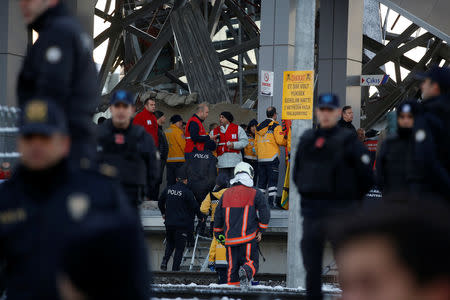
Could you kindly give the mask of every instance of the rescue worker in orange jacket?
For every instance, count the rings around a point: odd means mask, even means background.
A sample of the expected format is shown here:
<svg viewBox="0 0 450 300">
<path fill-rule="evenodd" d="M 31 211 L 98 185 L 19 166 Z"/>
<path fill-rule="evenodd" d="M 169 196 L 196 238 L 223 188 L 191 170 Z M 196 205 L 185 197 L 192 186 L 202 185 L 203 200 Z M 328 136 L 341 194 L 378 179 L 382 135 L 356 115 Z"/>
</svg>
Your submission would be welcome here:
<svg viewBox="0 0 450 300">
<path fill-rule="evenodd" d="M 277 208 L 276 198 L 277 194 L 277 190 L 279 169 L 279 164 L 280 146 L 287 146 L 287 138 L 280 125 L 277 121 L 277 112 L 275 107 L 272 106 L 266 109 L 266 113 L 267 119 L 258 125 L 256 129 L 257 157 L 258 155 L 258 187 L 263 193 L 268 192 L 268 200 L 270 208 Z"/>
<path fill-rule="evenodd" d="M 259 264 L 258 242 L 261 242 L 262 234 L 267 227 L 270 219 L 270 211 L 264 196 L 261 191 L 253 188 L 253 184 L 254 170 L 248 163 L 242 162 L 235 167 L 234 173 L 235 177 L 230 182 L 232 185 L 222 196 L 216 209 L 214 224 L 214 231 L 216 239 L 220 242 L 224 243 L 227 249 L 228 270 L 227 271 L 227 281 L 229 285 L 241 285 L 241 287 L 247 286 L 258 270 Z"/>
<path fill-rule="evenodd" d="M 167 184 L 168 186 L 172 185 L 176 183 L 176 173 L 178 169 L 182 166 L 185 161 L 185 157 L 184 153 L 186 144 L 186 141 L 184 136 L 184 132 L 182 128 L 183 124 L 183 121 L 180 115 L 176 114 L 170 118 L 171 125 L 165 132 L 166 137 L 169 145 L 169 150 L 167 160 L 166 168 Z"/>
<path fill-rule="evenodd" d="M 185 135 L 186 143 L 185 150 L 185 154 L 190 153 L 195 149 L 199 151 L 203 151 L 205 147 L 205 143 L 210 140 L 210 137 L 207 133 L 202 123 L 207 119 L 209 113 L 209 109 L 206 103 L 202 103 L 198 105 L 196 114 L 193 115 L 188 121 L 186 125 Z M 212 136 L 211 138 L 214 139 L 218 136 Z"/>
</svg>

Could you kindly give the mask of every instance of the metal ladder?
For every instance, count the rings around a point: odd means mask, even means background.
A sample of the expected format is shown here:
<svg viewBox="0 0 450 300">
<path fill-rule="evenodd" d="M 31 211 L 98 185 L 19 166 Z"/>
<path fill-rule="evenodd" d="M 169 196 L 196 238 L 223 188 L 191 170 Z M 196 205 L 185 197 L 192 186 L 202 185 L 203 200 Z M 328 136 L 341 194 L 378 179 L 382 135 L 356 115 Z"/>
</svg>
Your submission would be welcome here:
<svg viewBox="0 0 450 300">
<path fill-rule="evenodd" d="M 210 246 L 212 239 L 207 237 L 201 236 L 198 233 L 195 237 L 194 247 L 187 247 L 185 250 L 180 267 L 181 270 L 186 271 L 199 271 L 203 272 L 207 270 L 209 253 Z"/>
</svg>

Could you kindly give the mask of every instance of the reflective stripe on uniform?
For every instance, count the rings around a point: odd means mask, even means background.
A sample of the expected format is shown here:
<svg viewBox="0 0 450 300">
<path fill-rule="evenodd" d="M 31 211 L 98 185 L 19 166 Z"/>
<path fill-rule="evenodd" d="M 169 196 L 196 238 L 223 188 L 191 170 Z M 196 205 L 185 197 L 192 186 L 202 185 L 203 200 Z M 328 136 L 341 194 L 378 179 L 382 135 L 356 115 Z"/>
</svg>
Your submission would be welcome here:
<svg viewBox="0 0 450 300">
<path fill-rule="evenodd" d="M 255 156 L 245 155 L 244 158 L 251 160 L 257 160 L 257 157 Z"/>
<path fill-rule="evenodd" d="M 208 134 L 204 134 L 204 135 L 199 134 L 199 136 L 208 136 Z M 185 139 L 191 139 L 191 137 L 185 137 Z"/>
<path fill-rule="evenodd" d="M 248 215 L 249 209 L 249 205 L 246 205 L 244 211 L 244 213 L 242 225 L 242 233 L 241 231 L 242 236 L 245 236 L 246 234 L 247 227 Z"/>
<path fill-rule="evenodd" d="M 267 229 L 268 228 L 268 224 L 259 223 L 259 227 L 263 229 Z"/>
<path fill-rule="evenodd" d="M 250 243 L 247 244 L 246 255 L 247 262 L 246 265 L 247 265 L 251 268 L 252 272 L 252 277 L 254 277 L 256 273 L 256 270 L 253 264 L 253 260 L 250 259 L 251 254 L 251 250 L 252 244 Z"/>
<path fill-rule="evenodd" d="M 233 245 L 240 244 L 248 242 L 252 240 L 256 237 L 256 232 L 253 233 L 249 235 L 236 238 L 234 238 L 226 239 L 225 245 Z"/>
<path fill-rule="evenodd" d="M 221 232 L 224 230 L 221 228 L 214 228 L 213 231 L 216 232 Z"/>
<path fill-rule="evenodd" d="M 167 162 L 176 161 L 185 161 L 185 157 L 168 157 L 167 160 Z"/>
<path fill-rule="evenodd" d="M 260 159 L 258 157 L 258 161 L 261 162 L 270 162 L 274 160 L 274 159 L 278 157 L 278 154 L 275 154 L 272 158 L 268 158 Z"/>
</svg>

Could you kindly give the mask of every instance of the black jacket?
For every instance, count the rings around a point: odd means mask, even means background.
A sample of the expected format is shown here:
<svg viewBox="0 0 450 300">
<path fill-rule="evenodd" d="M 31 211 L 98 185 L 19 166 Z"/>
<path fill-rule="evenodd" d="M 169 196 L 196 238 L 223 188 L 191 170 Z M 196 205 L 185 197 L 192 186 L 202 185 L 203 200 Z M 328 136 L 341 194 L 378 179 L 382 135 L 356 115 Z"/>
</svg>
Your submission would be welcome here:
<svg viewBox="0 0 450 300">
<path fill-rule="evenodd" d="M 200 211 L 200 208 L 193 194 L 186 185 L 178 181 L 176 184 L 168 187 L 162 192 L 158 202 L 158 206 L 163 216 L 165 216 L 165 226 L 178 229 L 184 229 L 188 231 L 193 231 L 195 216 L 196 214 L 200 220 L 203 216 Z"/>
<path fill-rule="evenodd" d="M 345 128 L 350 129 L 356 132 L 356 129 L 352 123 L 353 122 L 347 122 L 343 119 L 341 118 L 338 122 L 338 126 L 342 128 Z"/>
<path fill-rule="evenodd" d="M 303 216 L 310 216 L 325 215 L 333 211 L 355 206 L 369 190 L 373 185 L 373 174 L 368 150 L 358 139 L 355 133 L 339 127 L 328 129 L 307 130 L 301 138 L 295 160 L 294 180 L 302 197 L 301 204 Z"/>
<path fill-rule="evenodd" d="M 136 225 L 136 230 L 142 230 L 137 226 L 141 226 L 136 214 L 129 204 L 122 190 L 115 179 L 106 177 L 95 171 L 85 170 L 71 170 L 65 161 L 48 170 L 37 172 L 28 171 L 23 167 L 19 167 L 11 179 L 0 185 L 0 194 L 2 198 L 0 205 L 0 259 L 7 264 L 7 279 L 8 299 L 15 300 L 38 299 L 56 300 L 60 299 L 56 285 L 64 246 L 70 236 L 75 233 L 83 220 L 99 213 L 116 214 L 133 218 Z M 143 236 L 141 236 L 142 248 L 140 253 L 142 260 L 141 278 L 145 281 L 148 275 L 148 266 L 145 259 L 146 255 Z M 145 288 L 149 283 L 141 282 L 135 286 Z M 142 288 L 142 295 L 139 299 L 145 299 L 146 294 Z"/>
<path fill-rule="evenodd" d="M 91 143 L 95 153 L 94 127 L 92 117 L 99 103 L 97 72 L 92 56 L 92 37 L 83 31 L 80 24 L 68 12 L 64 4 L 59 4 L 49 9 L 34 21 L 29 27 L 39 32 L 39 39 L 29 48 L 19 75 L 17 87 L 18 101 L 21 107 L 32 98 L 50 98 L 62 106 L 68 120 L 70 133 L 74 144 L 83 143 Z"/>
<path fill-rule="evenodd" d="M 169 149 L 169 147 L 167 139 L 163 130 L 161 126 L 158 126 L 158 139 L 159 143 L 158 148 L 160 155 L 160 160 L 166 162 L 167 160 Z"/>
<path fill-rule="evenodd" d="M 415 150 L 414 145 L 415 141 L 412 130 L 402 129 L 397 129 L 398 133 L 395 135 L 387 138 L 382 144 L 378 155 L 376 168 L 377 176 L 377 184 L 385 197 L 392 193 L 411 192 L 417 191 L 418 186 L 422 186 L 426 185 L 426 177 L 419 172 L 417 163 L 414 152 Z"/>
<path fill-rule="evenodd" d="M 109 164 L 115 167 L 119 172 L 119 178 L 127 193 L 131 198 L 130 194 L 135 195 L 130 201 L 139 202 L 143 199 L 136 198 L 139 189 L 149 197 L 151 189 L 154 189 L 159 177 L 159 165 L 153 140 L 149 134 L 140 126 L 131 125 L 126 129 L 118 129 L 113 126 L 111 119 L 102 123 L 99 129 L 98 150 L 98 154 L 100 162 Z"/>
<path fill-rule="evenodd" d="M 187 165 L 188 181 L 189 188 L 197 195 L 199 191 L 201 194 L 205 193 L 203 197 L 214 188 L 217 175 L 217 158 L 209 151 L 199 151 L 195 148 L 194 151 L 186 154 L 186 160 L 185 164 Z M 204 199 L 196 199 L 200 202 Z"/>
</svg>

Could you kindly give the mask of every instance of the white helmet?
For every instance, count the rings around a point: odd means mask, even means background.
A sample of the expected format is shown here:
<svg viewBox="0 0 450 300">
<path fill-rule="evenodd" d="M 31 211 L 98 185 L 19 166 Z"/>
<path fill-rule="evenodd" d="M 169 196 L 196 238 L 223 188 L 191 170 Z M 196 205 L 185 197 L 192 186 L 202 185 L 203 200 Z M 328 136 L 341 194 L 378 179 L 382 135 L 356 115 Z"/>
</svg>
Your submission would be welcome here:
<svg viewBox="0 0 450 300">
<path fill-rule="evenodd" d="M 254 176 L 254 171 L 253 167 L 249 164 L 244 162 L 241 162 L 237 164 L 234 169 L 234 176 L 235 176 L 240 173 L 247 173 L 253 180 Z"/>
</svg>

